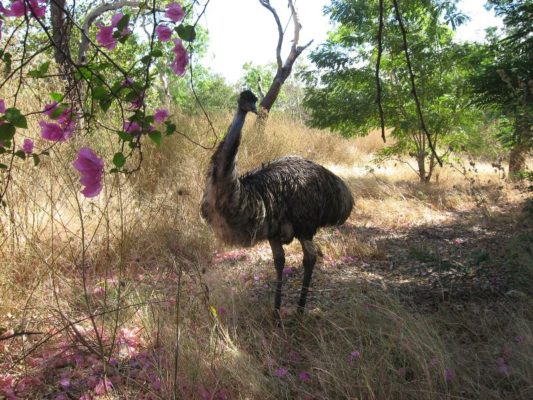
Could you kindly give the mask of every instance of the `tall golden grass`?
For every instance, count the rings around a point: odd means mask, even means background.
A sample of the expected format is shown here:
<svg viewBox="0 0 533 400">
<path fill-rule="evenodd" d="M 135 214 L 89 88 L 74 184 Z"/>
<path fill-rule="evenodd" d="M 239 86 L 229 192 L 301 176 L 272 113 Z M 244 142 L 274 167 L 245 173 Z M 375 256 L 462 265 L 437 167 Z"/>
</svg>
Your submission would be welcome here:
<svg viewBox="0 0 533 400">
<path fill-rule="evenodd" d="M 142 170 L 133 176 L 106 175 L 104 193 L 93 200 L 81 198 L 76 174 L 71 167 L 76 148 L 88 143 L 109 161 L 115 151 L 113 141 L 105 137 L 80 137 L 52 149 L 51 156 L 37 168 L 21 163 L 13 173 L 13 184 L 8 192 L 7 207 L 0 210 L 0 329 L 41 333 L 0 343 L 0 365 L 12 365 L 6 372 L 20 378 L 34 373 L 27 357 L 16 363 L 9 363 L 33 351 L 38 355 L 67 341 L 82 352 L 92 352 L 106 365 L 110 357 L 118 357 L 103 336 L 114 336 L 124 327 L 139 328 L 143 347 L 153 358 L 154 375 L 162 382 L 160 389 L 138 381 L 124 365 L 112 371 L 108 365 L 103 372 L 124 377 L 107 398 L 143 398 L 312 399 L 384 399 L 531 398 L 532 313 L 520 305 L 497 304 L 485 313 L 475 304 L 428 314 L 404 304 L 395 293 L 386 291 L 363 276 L 347 276 L 335 283 L 335 302 L 326 308 L 314 307 L 300 320 L 292 315 L 290 298 L 284 298 L 286 316 L 280 329 L 271 318 L 273 269 L 266 246 L 235 253 L 234 261 L 212 262 L 214 253 L 226 250 L 200 220 L 198 206 L 202 193 L 206 169 L 212 152 L 195 145 L 189 139 L 212 147 L 214 138 L 205 119 L 180 115 L 177 111 L 173 117 L 182 135 L 165 138 L 162 146 L 146 145 Z M 396 228 L 450 222 L 455 212 L 480 208 L 488 218 L 501 202 L 517 202 L 523 195 L 515 191 L 493 170 L 484 166 L 475 173 L 475 184 L 449 166 L 441 171 L 438 185 L 419 185 L 409 166 L 386 163 L 378 167 L 372 163 L 373 153 L 383 145 L 377 131 L 363 139 L 349 140 L 303 126 L 282 117 L 272 116 L 264 133 L 255 130 L 253 118 L 247 122 L 238 162 L 242 172 L 285 154 L 298 154 L 323 163 L 347 180 L 357 202 L 349 222 L 358 227 Z M 325 232 L 316 239 L 329 257 L 355 256 L 367 261 L 384 256 L 387 250 L 351 237 Z M 503 345 L 514 355 L 511 375 L 500 375 L 494 361 Z M 59 370 L 42 371 L 49 389 L 39 386 L 33 398 L 52 396 L 59 380 Z M 216 134 L 224 133 L 232 115 L 223 113 L 211 116 Z M 299 263 L 294 247 L 290 247 L 288 259 Z M 30 135 L 37 138 L 34 120 Z M 512 342 L 518 335 L 523 343 Z"/>
</svg>

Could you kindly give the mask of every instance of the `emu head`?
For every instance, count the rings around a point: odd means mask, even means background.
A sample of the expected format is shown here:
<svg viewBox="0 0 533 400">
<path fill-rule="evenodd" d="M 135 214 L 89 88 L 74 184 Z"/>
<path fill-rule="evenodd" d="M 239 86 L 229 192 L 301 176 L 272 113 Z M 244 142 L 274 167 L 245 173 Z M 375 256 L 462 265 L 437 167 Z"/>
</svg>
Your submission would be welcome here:
<svg viewBox="0 0 533 400">
<path fill-rule="evenodd" d="M 249 90 L 245 90 L 239 95 L 238 104 L 239 109 L 246 112 L 252 112 L 257 114 L 256 101 L 257 103 L 258 98 Z"/>
</svg>

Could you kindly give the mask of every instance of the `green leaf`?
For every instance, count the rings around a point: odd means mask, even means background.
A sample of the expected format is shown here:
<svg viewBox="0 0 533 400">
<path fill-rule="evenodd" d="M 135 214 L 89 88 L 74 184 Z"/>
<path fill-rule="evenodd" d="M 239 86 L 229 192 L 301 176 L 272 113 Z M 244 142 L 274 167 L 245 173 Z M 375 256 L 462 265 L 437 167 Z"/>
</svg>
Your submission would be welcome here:
<svg viewBox="0 0 533 400">
<path fill-rule="evenodd" d="M 109 97 L 109 95 L 106 89 L 102 86 L 98 86 L 94 88 L 93 87 L 92 94 L 93 99 L 100 100 L 101 100 L 105 99 Z"/>
<path fill-rule="evenodd" d="M 111 105 L 113 100 L 111 99 L 113 98 L 104 98 L 99 101 L 100 106 L 102 110 L 102 111 L 107 112 Z"/>
<path fill-rule="evenodd" d="M 153 141 L 158 145 L 162 144 L 161 143 L 161 139 L 162 137 L 161 132 L 157 131 L 154 131 L 148 134 L 148 135 L 152 141 Z"/>
<path fill-rule="evenodd" d="M 7 151 L 4 147 L 0 147 L 0 155 L 6 153 Z"/>
<path fill-rule="evenodd" d="M 186 25 L 180 24 L 179 26 L 175 28 L 176 31 L 181 39 L 185 41 L 192 42 L 196 38 L 196 34 L 195 27 L 191 25 Z"/>
<path fill-rule="evenodd" d="M 147 55 L 141 58 L 141 62 L 144 64 L 148 64 L 151 61 L 152 57 L 151 55 Z"/>
<path fill-rule="evenodd" d="M 126 142 L 132 141 L 133 137 L 132 135 L 126 132 L 122 131 L 118 132 L 118 134 L 119 138 Z"/>
<path fill-rule="evenodd" d="M 87 80 L 91 80 L 93 73 L 91 69 L 88 67 L 86 66 L 82 66 L 78 69 L 77 73 L 79 76 L 78 80 L 79 79 L 84 78 Z"/>
<path fill-rule="evenodd" d="M 47 61 L 43 63 L 40 66 L 35 69 L 28 72 L 28 75 L 35 78 L 40 78 L 44 77 L 47 73 L 49 69 L 50 63 L 51 62 Z"/>
<path fill-rule="evenodd" d="M 159 49 L 157 49 L 153 50 L 150 54 L 151 56 L 156 58 L 159 57 L 163 56 L 163 52 Z"/>
<path fill-rule="evenodd" d="M 5 67 L 4 68 L 4 74 L 6 77 L 10 74 L 11 70 L 12 62 L 12 57 L 11 53 L 7 53 L 9 52 L 3 54 L 3 59 Z"/>
<path fill-rule="evenodd" d="M 62 101 L 64 96 L 63 95 L 59 93 L 53 92 L 54 93 L 50 93 L 49 95 L 52 100 L 59 103 L 60 102 Z"/>
<path fill-rule="evenodd" d="M 172 123 L 168 122 L 166 122 L 166 135 L 169 136 L 175 133 L 176 131 L 176 125 Z"/>
<path fill-rule="evenodd" d="M 26 157 L 26 153 L 22 150 L 18 150 L 20 151 L 15 152 L 15 156 L 16 156 L 24 160 Z"/>
<path fill-rule="evenodd" d="M 14 137 L 16 130 L 15 126 L 13 124 L 9 123 L 4 123 L 0 125 L 0 140 L 5 141 L 9 141 Z"/>
<path fill-rule="evenodd" d="M 26 129 L 28 127 L 26 117 L 20 113 L 22 112 L 16 108 L 8 108 L 5 113 L 5 118 L 9 121 L 16 127 L 22 128 Z"/>
<path fill-rule="evenodd" d="M 116 168 L 113 168 L 108 172 L 113 173 L 117 173 L 120 171 Z"/>
<path fill-rule="evenodd" d="M 0 169 L 8 169 L 8 166 L 2 163 L 0 163 Z"/>
<path fill-rule="evenodd" d="M 37 154 L 33 154 L 32 157 L 33 157 L 34 165 L 37 166 L 38 166 L 40 162 L 40 158 Z"/>
<path fill-rule="evenodd" d="M 113 160 L 113 164 L 118 168 L 122 168 L 124 165 L 126 161 L 126 159 L 123 153 L 122 152 L 118 152 L 114 155 Z"/>
<path fill-rule="evenodd" d="M 117 25 L 117 29 L 120 33 L 121 32 L 128 26 L 130 18 L 130 16 L 129 14 L 125 14 L 118 23 Z"/>
<path fill-rule="evenodd" d="M 55 120 L 61 116 L 67 107 L 67 105 L 63 104 L 62 104 L 55 108 L 50 115 L 50 118 Z"/>
</svg>

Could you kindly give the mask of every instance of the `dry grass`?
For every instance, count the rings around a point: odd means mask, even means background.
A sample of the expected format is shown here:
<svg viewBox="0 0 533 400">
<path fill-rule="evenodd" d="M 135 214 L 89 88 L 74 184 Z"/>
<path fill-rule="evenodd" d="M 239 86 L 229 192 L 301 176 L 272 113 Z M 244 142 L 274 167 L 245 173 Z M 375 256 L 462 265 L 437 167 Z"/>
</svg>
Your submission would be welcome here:
<svg viewBox="0 0 533 400">
<path fill-rule="evenodd" d="M 131 177 L 107 175 L 104 194 L 92 201 L 79 197 L 77 178 L 70 167 L 75 149 L 88 139 L 80 139 L 53 149 L 52 157 L 39 168 L 24 166 L 15 171 L 15 181 L 0 217 L 0 330 L 49 332 L 50 339 L 40 344 L 44 334 L 0 341 L 0 366 L 16 380 L 33 375 L 41 380 L 20 394 L 29 398 L 52 398 L 63 391 L 58 383 L 64 373 L 79 369 L 81 375 L 73 378 L 72 396 L 97 390 L 89 381 L 89 375 L 113 377 L 115 388 L 107 398 L 280 399 L 377 399 L 528 398 L 531 393 L 531 316 L 524 305 L 500 303 L 486 310 L 475 304 L 459 309 L 442 309 L 430 315 L 407 306 L 393 293 L 367 282 L 365 276 L 344 276 L 335 285 L 335 302 L 328 308 L 315 307 L 301 320 L 293 316 L 289 299 L 283 328 L 272 323 L 269 283 L 273 277 L 269 252 L 263 245 L 252 251 L 238 251 L 223 263 L 212 262 L 213 252 L 225 250 L 199 220 L 198 207 L 210 151 L 204 150 L 179 135 L 165 139 L 162 147 L 148 146 L 142 171 Z M 441 171 L 438 185 L 419 185 L 408 166 L 386 164 L 378 168 L 371 163 L 373 152 L 382 146 L 378 132 L 358 140 L 341 139 L 281 118 L 272 118 L 264 134 L 258 134 L 249 119 L 238 161 L 243 171 L 284 154 L 298 154 L 322 162 L 347 180 L 357 201 L 349 223 L 357 227 L 378 227 L 391 231 L 401 227 L 443 223 L 456 218 L 455 213 L 478 207 L 489 217 L 501 204 L 515 202 L 520 196 L 492 170 L 479 168 L 474 185 L 449 168 Z M 328 257 L 353 256 L 368 261 L 383 259 L 388 249 L 347 234 L 325 231 L 317 240 Z M 175 119 L 182 132 L 205 144 L 213 142 L 207 121 L 178 115 Z M 139 328 L 134 351 L 144 353 L 143 360 L 111 347 L 123 328 Z M 512 358 L 511 374 L 502 376 L 494 363 L 504 345 Z M 58 363 L 59 352 L 72 345 L 81 361 Z M 224 132 L 232 116 L 226 114 L 212 116 L 216 132 Z M 112 144 L 101 138 L 96 145 L 100 154 L 113 154 Z M 289 246 L 288 262 L 298 263 L 297 247 Z M 35 346 L 35 351 L 19 362 L 14 361 Z"/>
</svg>

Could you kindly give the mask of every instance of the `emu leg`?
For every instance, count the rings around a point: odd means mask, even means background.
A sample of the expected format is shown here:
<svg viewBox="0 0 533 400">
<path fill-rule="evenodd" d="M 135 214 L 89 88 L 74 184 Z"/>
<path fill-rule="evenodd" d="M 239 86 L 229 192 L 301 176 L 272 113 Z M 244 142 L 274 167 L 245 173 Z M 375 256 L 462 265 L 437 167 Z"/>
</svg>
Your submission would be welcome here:
<svg viewBox="0 0 533 400">
<path fill-rule="evenodd" d="M 298 305 L 298 313 L 302 314 L 304 310 L 307 298 L 307 296 L 312 276 L 314 266 L 316 262 L 317 258 L 317 251 L 311 239 L 311 240 L 300 239 L 304 255 L 303 259 L 304 273 L 302 286 L 300 298 Z"/>
<path fill-rule="evenodd" d="M 283 247 L 280 240 L 276 239 L 270 239 L 269 242 L 272 250 L 277 277 L 275 295 L 275 318 L 279 320 L 280 318 L 280 314 L 282 283 L 282 279 L 283 271 L 285 263 L 285 256 L 284 252 Z"/>
</svg>

